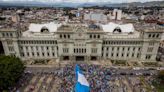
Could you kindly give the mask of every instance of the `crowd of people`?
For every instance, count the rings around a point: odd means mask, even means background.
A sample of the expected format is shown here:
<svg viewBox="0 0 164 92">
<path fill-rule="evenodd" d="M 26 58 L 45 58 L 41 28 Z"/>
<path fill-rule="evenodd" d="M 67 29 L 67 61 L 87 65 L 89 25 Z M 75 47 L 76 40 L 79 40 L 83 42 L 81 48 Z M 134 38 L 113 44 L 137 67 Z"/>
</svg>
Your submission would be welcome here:
<svg viewBox="0 0 164 92">
<path fill-rule="evenodd" d="M 110 69 L 96 65 L 92 65 L 80 64 L 80 67 L 89 83 L 90 84 L 91 92 L 108 92 L 106 91 L 110 89 L 110 88 L 109 79 L 110 81 L 110 76 L 111 74 Z M 75 74 L 75 69 L 74 71 L 75 65 L 71 65 L 66 67 L 65 67 L 61 70 L 57 76 L 62 79 L 62 81 L 61 85 L 59 89 L 59 92 L 69 92 L 74 89 L 74 87 L 76 83 Z"/>
<path fill-rule="evenodd" d="M 115 69 L 108 68 L 98 65 L 97 65 L 79 64 L 80 68 L 85 76 L 88 82 L 89 82 L 90 88 L 91 89 L 90 92 L 119 92 L 114 90 L 119 89 L 123 90 L 120 92 L 127 92 L 127 87 L 124 85 L 119 86 L 115 84 L 111 84 L 118 80 L 122 80 L 123 79 L 118 79 L 122 77 L 112 75 L 112 73 L 114 70 Z M 56 92 L 74 92 L 74 88 L 76 83 L 75 70 L 75 64 L 70 64 L 72 65 L 67 65 L 63 67 L 57 68 L 52 72 L 39 72 L 36 74 L 34 74 L 31 72 L 26 73 L 20 80 L 18 84 L 20 84 L 18 88 L 27 84 L 32 76 L 37 75 L 52 75 L 53 79 L 53 80 L 57 86 L 56 90 L 57 89 L 58 91 Z M 54 84 L 51 81 L 49 89 L 50 91 L 51 87 L 52 89 Z M 46 80 L 42 82 L 46 84 Z M 58 82 L 55 81 L 57 80 Z M 48 89 L 47 90 L 48 92 Z"/>
</svg>

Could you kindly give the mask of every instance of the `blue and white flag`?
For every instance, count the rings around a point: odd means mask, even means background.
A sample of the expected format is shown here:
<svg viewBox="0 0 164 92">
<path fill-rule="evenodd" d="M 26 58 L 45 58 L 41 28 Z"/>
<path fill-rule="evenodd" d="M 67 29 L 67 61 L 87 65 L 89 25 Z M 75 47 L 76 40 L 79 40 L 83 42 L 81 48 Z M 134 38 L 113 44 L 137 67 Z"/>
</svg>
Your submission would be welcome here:
<svg viewBox="0 0 164 92">
<path fill-rule="evenodd" d="M 90 89 L 89 84 L 85 77 L 80 69 L 80 68 L 77 64 L 75 68 L 76 79 L 75 92 L 90 92 Z"/>
</svg>

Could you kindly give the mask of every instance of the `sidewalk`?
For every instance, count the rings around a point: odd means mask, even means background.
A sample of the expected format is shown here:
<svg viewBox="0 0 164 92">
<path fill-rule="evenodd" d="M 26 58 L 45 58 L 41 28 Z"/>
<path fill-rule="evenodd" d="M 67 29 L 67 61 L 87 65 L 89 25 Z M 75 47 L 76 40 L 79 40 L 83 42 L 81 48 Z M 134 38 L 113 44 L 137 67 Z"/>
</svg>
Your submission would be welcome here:
<svg viewBox="0 0 164 92">
<path fill-rule="evenodd" d="M 82 62 L 88 64 L 101 65 L 107 67 L 123 68 L 136 68 L 134 67 L 143 68 L 152 68 L 156 69 L 158 67 L 144 66 L 141 62 L 137 62 L 138 66 L 133 66 L 132 62 L 126 62 L 129 63 L 129 66 L 125 65 L 126 66 L 113 65 L 111 61 L 109 60 L 105 60 L 107 61 L 103 60 L 101 61 L 96 61 Z M 74 64 L 77 62 L 73 61 L 74 62 L 68 61 L 60 61 L 60 63 L 49 64 L 45 65 L 44 64 L 40 65 L 32 64 L 34 65 L 24 65 L 29 68 L 38 67 L 49 68 L 62 67 L 68 64 Z M 164 65 L 163 66 L 164 63 L 163 62 L 160 62 L 162 68 Z"/>
</svg>

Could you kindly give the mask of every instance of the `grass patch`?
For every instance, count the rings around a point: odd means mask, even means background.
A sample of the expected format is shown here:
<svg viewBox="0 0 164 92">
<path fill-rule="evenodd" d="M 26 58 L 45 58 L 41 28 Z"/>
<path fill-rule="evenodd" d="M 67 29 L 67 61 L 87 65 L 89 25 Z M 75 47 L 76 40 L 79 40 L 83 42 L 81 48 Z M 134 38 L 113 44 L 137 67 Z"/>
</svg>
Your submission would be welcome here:
<svg viewBox="0 0 164 92">
<path fill-rule="evenodd" d="M 112 60 L 112 62 L 111 60 L 112 64 L 122 66 L 126 66 L 127 65 L 127 61 L 125 60 Z"/>
<path fill-rule="evenodd" d="M 158 66 L 158 63 L 156 62 L 142 62 L 144 66 L 149 66 L 153 67 Z"/>
<path fill-rule="evenodd" d="M 111 60 L 112 65 L 114 62 L 114 60 Z"/>
<path fill-rule="evenodd" d="M 137 62 L 132 62 L 133 66 L 139 66 Z"/>
<path fill-rule="evenodd" d="M 48 62 L 48 60 L 36 60 L 32 63 L 35 64 L 39 64 L 39 65 L 43 64 L 47 64 Z"/>
<path fill-rule="evenodd" d="M 115 64 L 121 64 L 125 65 L 126 63 L 126 61 L 121 60 L 117 60 L 116 59 Z"/>
</svg>

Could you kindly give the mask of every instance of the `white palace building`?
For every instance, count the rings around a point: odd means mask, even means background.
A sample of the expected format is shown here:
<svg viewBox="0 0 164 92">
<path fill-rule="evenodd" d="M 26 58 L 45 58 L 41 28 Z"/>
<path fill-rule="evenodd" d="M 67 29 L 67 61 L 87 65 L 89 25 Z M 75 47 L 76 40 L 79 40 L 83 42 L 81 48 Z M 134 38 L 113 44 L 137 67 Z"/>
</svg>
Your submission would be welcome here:
<svg viewBox="0 0 164 92">
<path fill-rule="evenodd" d="M 51 59 L 70 60 L 79 61 L 100 60 L 104 60 L 108 59 L 113 60 L 126 60 L 149 61 L 155 61 L 159 44 L 162 34 L 163 30 L 148 30 L 136 31 L 132 24 L 124 24 L 124 25 L 112 23 L 113 22 L 103 25 L 99 25 L 91 24 L 93 25 L 77 24 L 59 24 L 52 22 L 51 23 L 41 24 L 30 24 L 29 28 L 26 32 L 21 32 L 21 30 L 14 29 L 0 28 L 0 40 L 1 40 L 5 55 L 13 55 L 19 57 L 23 60 L 36 59 L 36 60 L 41 59 Z"/>
</svg>

